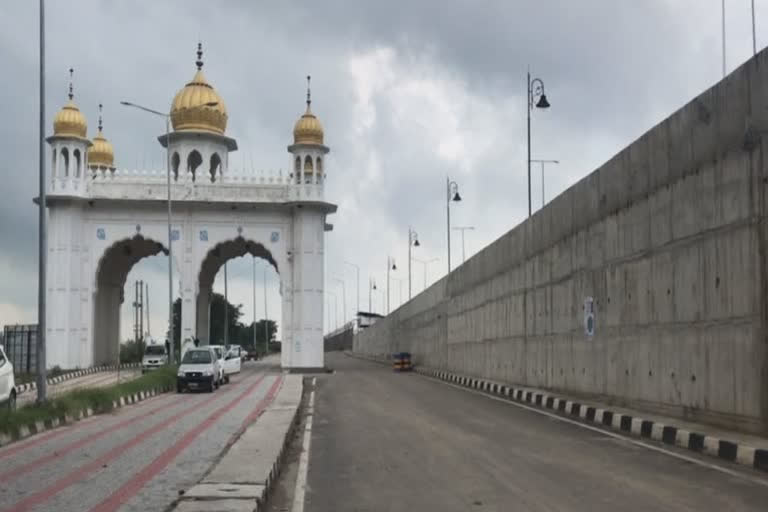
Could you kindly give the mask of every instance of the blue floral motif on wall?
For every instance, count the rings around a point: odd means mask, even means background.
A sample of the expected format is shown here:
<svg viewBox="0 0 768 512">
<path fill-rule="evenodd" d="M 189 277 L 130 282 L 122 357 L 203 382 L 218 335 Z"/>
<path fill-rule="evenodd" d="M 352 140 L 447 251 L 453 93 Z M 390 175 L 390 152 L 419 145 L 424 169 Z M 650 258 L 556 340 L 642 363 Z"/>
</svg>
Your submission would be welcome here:
<svg viewBox="0 0 768 512">
<path fill-rule="evenodd" d="M 97 228 L 96 233 L 96 235 L 97 239 L 101 240 L 105 240 L 106 238 L 105 228 Z"/>
</svg>

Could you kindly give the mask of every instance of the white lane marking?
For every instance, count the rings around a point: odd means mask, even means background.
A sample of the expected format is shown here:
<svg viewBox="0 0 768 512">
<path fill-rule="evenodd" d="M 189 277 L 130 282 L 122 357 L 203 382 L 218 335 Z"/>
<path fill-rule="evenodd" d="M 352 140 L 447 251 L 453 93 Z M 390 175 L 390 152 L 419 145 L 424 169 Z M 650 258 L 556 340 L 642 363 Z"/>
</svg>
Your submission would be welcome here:
<svg viewBox="0 0 768 512">
<path fill-rule="evenodd" d="M 292 508 L 292 512 L 304 512 L 305 496 L 307 482 L 308 466 L 311 441 L 315 393 L 314 387 L 317 379 L 313 378 L 312 383 L 313 389 L 310 395 L 307 411 L 307 418 L 303 440 L 296 483 Z"/>
<path fill-rule="evenodd" d="M 429 379 L 449 386 L 458 389 L 530 411 L 539 414 L 595 432 L 629 443 L 639 446 L 688 462 L 739 478 L 760 485 L 764 487 L 768 487 L 768 480 L 756 477 L 723 467 L 719 465 L 707 462 L 671 451 L 664 448 L 633 439 L 589 425 L 543 410 L 535 408 L 499 397 L 486 394 L 473 389 L 469 389 L 422 374 L 421 375 Z"/>
</svg>

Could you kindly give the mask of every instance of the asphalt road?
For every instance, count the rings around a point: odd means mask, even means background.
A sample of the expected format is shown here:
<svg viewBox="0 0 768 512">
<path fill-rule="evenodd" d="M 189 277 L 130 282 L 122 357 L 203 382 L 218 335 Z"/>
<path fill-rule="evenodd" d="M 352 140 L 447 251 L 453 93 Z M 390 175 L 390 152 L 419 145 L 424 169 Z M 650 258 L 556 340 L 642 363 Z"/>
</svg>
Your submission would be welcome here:
<svg viewBox="0 0 768 512">
<path fill-rule="evenodd" d="M 118 381 L 118 371 L 105 371 L 90 374 L 70 379 L 54 384 L 49 384 L 47 390 L 49 397 L 53 397 L 76 389 L 102 387 L 116 384 Z M 22 406 L 35 401 L 37 397 L 37 390 L 28 390 L 18 396 L 17 405 Z M 125 382 L 136 378 L 141 375 L 141 371 L 137 369 L 130 369 L 128 370 L 121 370 L 119 376 L 119 382 Z"/>
<path fill-rule="evenodd" d="M 272 386 L 278 386 L 281 378 L 277 367 L 260 362 L 244 364 L 242 373 L 214 393 L 168 393 L 106 415 L 95 416 L 72 425 L 44 433 L 0 449 L 0 511 L 34 510 L 39 511 L 161 511 L 170 505 L 180 492 L 197 483 L 229 443 L 234 441 L 249 416 Z"/>
<path fill-rule="evenodd" d="M 750 480 L 764 477 L 748 470 L 733 476 L 595 432 L 413 374 L 397 374 L 380 365 L 333 354 L 327 364 L 337 370 L 337 374 L 318 377 L 305 506 L 306 512 L 453 511 L 711 511 L 767 511 L 768 487 Z M 739 472 L 738 466 L 725 466 Z"/>
</svg>

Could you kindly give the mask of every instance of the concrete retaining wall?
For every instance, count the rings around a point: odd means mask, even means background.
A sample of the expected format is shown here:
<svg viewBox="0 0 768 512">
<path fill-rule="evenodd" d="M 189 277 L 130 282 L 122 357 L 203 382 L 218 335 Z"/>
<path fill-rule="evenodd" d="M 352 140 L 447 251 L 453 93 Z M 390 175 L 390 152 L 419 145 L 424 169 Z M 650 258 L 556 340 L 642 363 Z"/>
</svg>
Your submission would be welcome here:
<svg viewBox="0 0 768 512">
<path fill-rule="evenodd" d="M 768 51 L 764 51 L 669 117 L 600 167 L 430 288 L 355 338 L 354 351 L 377 356 L 403 350 L 414 353 L 415 362 L 467 375 L 591 396 L 621 404 L 753 431 L 768 432 L 768 347 L 766 343 L 766 205 L 768 134 Z M 595 313 L 595 335 L 585 334 L 584 301 L 592 296 Z"/>
</svg>

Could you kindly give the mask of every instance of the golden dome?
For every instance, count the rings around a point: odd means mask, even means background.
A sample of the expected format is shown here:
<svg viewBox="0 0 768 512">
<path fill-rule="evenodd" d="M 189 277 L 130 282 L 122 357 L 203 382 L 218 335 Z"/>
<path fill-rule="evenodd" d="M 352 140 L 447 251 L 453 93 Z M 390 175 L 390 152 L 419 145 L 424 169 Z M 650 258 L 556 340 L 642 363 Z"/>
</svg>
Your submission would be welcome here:
<svg viewBox="0 0 768 512">
<path fill-rule="evenodd" d="M 323 145 L 324 132 L 321 123 L 311 111 L 311 95 L 310 84 L 311 76 L 307 75 L 307 97 L 306 102 L 307 106 L 306 111 L 295 124 L 293 133 L 294 135 L 294 144 L 316 144 Z"/>
<path fill-rule="evenodd" d="M 206 131 L 224 135 L 228 118 L 227 110 L 223 100 L 207 81 L 201 70 L 203 64 L 201 44 L 198 48 L 197 72 L 191 81 L 175 95 L 171 109 L 171 121 L 175 131 Z M 216 105 L 209 106 L 212 102 Z"/>
<path fill-rule="evenodd" d="M 322 145 L 324 140 L 324 133 L 322 125 L 315 115 L 311 112 L 309 102 L 306 111 L 296 123 L 294 127 L 294 144 L 317 144 Z"/>
<path fill-rule="evenodd" d="M 82 138 L 86 138 L 87 130 L 87 122 L 85 117 L 73 101 L 70 93 L 70 101 L 54 116 L 54 136 L 66 136 Z"/>
<path fill-rule="evenodd" d="M 99 167 L 114 168 L 114 153 L 112 144 L 104 137 L 101 129 L 100 128 L 98 134 L 93 138 L 91 146 L 88 151 L 88 163 L 89 167 Z"/>
</svg>

